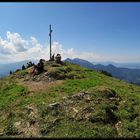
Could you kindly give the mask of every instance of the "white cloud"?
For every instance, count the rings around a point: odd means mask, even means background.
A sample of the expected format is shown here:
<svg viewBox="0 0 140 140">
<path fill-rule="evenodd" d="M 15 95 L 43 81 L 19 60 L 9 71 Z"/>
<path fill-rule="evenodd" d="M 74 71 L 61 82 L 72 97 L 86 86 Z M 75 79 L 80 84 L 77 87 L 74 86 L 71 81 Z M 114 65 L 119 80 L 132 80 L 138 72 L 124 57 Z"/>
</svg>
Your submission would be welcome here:
<svg viewBox="0 0 140 140">
<path fill-rule="evenodd" d="M 8 31 L 7 34 L 7 40 L 8 38 L 7 43 L 7 47 L 12 47 L 10 48 L 14 50 L 14 52 L 21 52 L 26 51 L 29 43 L 27 43 L 29 42 L 21 38 L 21 36 L 17 33 L 12 33 Z"/>
<path fill-rule="evenodd" d="M 7 40 L 2 40 L 4 39 L 0 38 L 0 53 L 5 54 L 14 54 L 20 52 L 26 51 L 28 47 L 28 41 L 25 40 L 21 38 L 21 36 L 17 33 L 12 33 L 8 31 L 7 34 Z"/>
<path fill-rule="evenodd" d="M 0 53 L 3 54 L 9 54 L 10 52 L 9 48 L 7 48 L 6 43 L 6 41 L 1 38 L 0 39 Z"/>
<path fill-rule="evenodd" d="M 32 36 L 29 40 L 26 40 L 22 38 L 20 34 L 16 33 L 12 33 L 8 31 L 7 34 L 7 39 L 5 40 L 4 41 L 1 37 L 0 40 L 0 63 L 5 62 L 3 63 L 20 61 L 32 59 L 39 59 L 44 58 L 42 59 L 48 60 L 49 58 L 49 45 L 47 46 L 42 45 L 36 38 Z M 135 61 L 140 60 L 140 57 L 138 56 L 131 56 L 125 55 L 121 56 L 109 55 L 103 55 L 97 54 L 93 52 L 78 52 L 73 48 L 68 49 L 64 49 L 60 43 L 58 42 L 53 42 L 52 45 L 52 53 L 55 53 L 55 56 L 58 52 L 59 53 L 63 56 L 62 57 L 63 60 L 67 58 L 79 58 L 91 61 L 114 61 L 118 62 L 125 61 Z"/>
</svg>

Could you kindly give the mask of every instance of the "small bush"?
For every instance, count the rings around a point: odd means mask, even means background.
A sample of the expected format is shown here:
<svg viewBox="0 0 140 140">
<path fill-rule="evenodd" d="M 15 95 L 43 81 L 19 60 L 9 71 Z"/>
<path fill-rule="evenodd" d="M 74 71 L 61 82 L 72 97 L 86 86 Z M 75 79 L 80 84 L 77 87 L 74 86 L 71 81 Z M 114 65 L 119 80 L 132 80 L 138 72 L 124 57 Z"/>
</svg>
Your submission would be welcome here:
<svg viewBox="0 0 140 140">
<path fill-rule="evenodd" d="M 90 118 L 89 121 L 91 121 L 93 123 L 98 122 L 102 122 L 106 123 L 107 121 L 107 115 L 105 111 L 106 110 L 98 110 L 98 111 L 93 113 Z"/>
<path fill-rule="evenodd" d="M 74 79 L 76 75 L 73 73 L 69 73 L 65 76 L 69 79 Z"/>
<path fill-rule="evenodd" d="M 112 77 L 111 73 L 107 72 L 108 71 L 101 70 L 100 72 L 105 75 L 108 76 Z"/>
<path fill-rule="evenodd" d="M 72 71 L 72 68 L 70 67 L 66 67 L 66 72 L 68 72 Z"/>
<path fill-rule="evenodd" d="M 79 79 L 84 78 L 84 75 L 81 74 L 74 71 L 72 71 L 68 73 L 67 72 L 66 77 L 69 79 Z"/>
<path fill-rule="evenodd" d="M 48 75 L 53 78 L 58 80 L 65 79 L 65 74 L 62 69 L 62 72 L 60 69 L 54 70 L 55 69 L 48 71 Z"/>
<path fill-rule="evenodd" d="M 53 64 L 50 66 L 55 67 L 60 67 L 60 64 Z"/>
<path fill-rule="evenodd" d="M 131 118 L 131 113 L 124 109 L 120 109 L 122 110 L 118 110 L 116 113 L 116 117 L 117 116 L 119 120 L 127 119 L 130 120 Z"/>
<path fill-rule="evenodd" d="M 62 72 L 66 73 L 66 69 L 64 67 L 60 67 L 56 69 L 56 71 L 61 72 Z"/>
</svg>

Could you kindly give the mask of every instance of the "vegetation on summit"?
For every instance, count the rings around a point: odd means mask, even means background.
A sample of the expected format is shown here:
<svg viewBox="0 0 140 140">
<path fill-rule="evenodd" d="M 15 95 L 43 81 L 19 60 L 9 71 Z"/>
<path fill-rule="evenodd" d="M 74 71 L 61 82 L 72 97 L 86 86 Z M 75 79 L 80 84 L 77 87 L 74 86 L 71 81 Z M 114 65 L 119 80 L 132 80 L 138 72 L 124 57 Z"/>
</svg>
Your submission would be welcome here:
<svg viewBox="0 0 140 140">
<path fill-rule="evenodd" d="M 44 69 L 41 73 L 34 75 L 31 74 L 34 66 L 15 72 L 8 76 L 0 80 L 0 137 L 28 137 L 67 138 L 71 137 L 75 138 L 140 138 L 140 87 L 120 80 L 112 77 L 103 72 L 99 72 L 82 67 L 80 65 L 64 62 L 60 64 L 53 61 L 44 61 Z"/>
</svg>

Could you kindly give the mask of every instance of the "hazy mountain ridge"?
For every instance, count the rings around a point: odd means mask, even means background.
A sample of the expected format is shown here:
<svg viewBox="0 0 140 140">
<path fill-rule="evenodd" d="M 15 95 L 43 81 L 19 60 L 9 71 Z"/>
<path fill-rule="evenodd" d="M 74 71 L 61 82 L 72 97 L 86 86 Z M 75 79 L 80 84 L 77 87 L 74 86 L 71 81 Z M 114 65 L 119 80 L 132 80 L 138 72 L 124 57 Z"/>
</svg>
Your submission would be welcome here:
<svg viewBox="0 0 140 140">
<path fill-rule="evenodd" d="M 104 65 L 105 66 L 109 65 L 110 64 L 114 65 L 115 67 L 122 68 L 136 69 L 140 69 L 140 63 L 138 62 L 132 62 L 134 63 L 130 62 L 123 62 L 119 63 L 119 62 L 108 61 L 104 62 L 101 61 L 97 62 L 90 62 L 95 65 L 100 64 Z"/>
<path fill-rule="evenodd" d="M 69 59 L 69 58 L 64 61 L 67 61 L 73 63 L 78 64 L 84 67 L 97 70 L 104 70 L 112 74 L 112 76 L 120 79 L 123 80 L 134 83 L 135 84 L 140 85 L 140 69 L 135 69 L 123 68 L 119 68 L 111 64 L 105 66 L 101 64 L 97 64 L 95 65 L 88 61 L 77 58 L 73 59 Z"/>
<path fill-rule="evenodd" d="M 110 62 L 105 62 L 101 64 L 97 64 L 97 61 L 96 63 L 94 62 L 92 63 L 86 60 L 79 59 L 79 58 L 72 59 L 67 58 L 67 59 L 63 61 L 66 61 L 71 62 L 77 64 L 79 64 L 84 67 L 92 69 L 100 70 L 104 70 L 112 74 L 112 76 L 113 76 L 120 79 L 125 80 L 129 82 L 136 83 L 134 84 L 140 85 L 140 69 L 121 68 L 119 67 L 113 66 L 115 65 L 119 65 L 118 63 Z M 29 62 L 29 60 L 27 60 L 23 61 L 14 63 L 6 64 L 0 64 L 0 77 L 3 77 L 8 75 L 11 69 L 12 72 L 13 71 L 22 67 L 22 65 L 26 65 L 27 62 Z M 135 63 L 138 65 L 130 66 L 129 64 L 129 67 L 137 67 L 135 66 L 139 67 L 139 63 Z M 113 64 L 108 64 L 108 63 L 112 63 Z M 37 61 L 36 59 L 35 64 Z"/>
<path fill-rule="evenodd" d="M 22 65 L 26 65 L 25 66 L 27 65 L 25 64 L 31 60 L 23 60 L 25 61 L 21 61 L 7 64 L 0 64 L 0 78 L 5 76 L 9 75 L 9 73 L 10 71 L 14 72 L 15 70 L 23 68 L 22 67 Z M 39 60 L 35 60 L 33 62 L 35 63 Z"/>
</svg>

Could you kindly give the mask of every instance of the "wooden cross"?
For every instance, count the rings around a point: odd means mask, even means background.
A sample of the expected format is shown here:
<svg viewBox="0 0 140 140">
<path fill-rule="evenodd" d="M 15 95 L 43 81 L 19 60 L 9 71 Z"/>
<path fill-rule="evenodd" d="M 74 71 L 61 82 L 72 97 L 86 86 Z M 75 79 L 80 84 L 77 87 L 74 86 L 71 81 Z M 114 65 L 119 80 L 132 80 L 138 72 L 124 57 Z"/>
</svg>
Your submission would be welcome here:
<svg viewBox="0 0 140 140">
<path fill-rule="evenodd" d="M 52 31 L 51 26 L 50 24 L 50 30 L 49 34 L 50 38 L 50 61 L 52 57 L 52 53 L 51 44 L 51 35 Z"/>
</svg>

